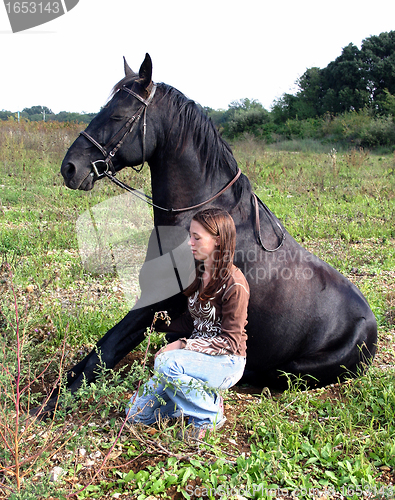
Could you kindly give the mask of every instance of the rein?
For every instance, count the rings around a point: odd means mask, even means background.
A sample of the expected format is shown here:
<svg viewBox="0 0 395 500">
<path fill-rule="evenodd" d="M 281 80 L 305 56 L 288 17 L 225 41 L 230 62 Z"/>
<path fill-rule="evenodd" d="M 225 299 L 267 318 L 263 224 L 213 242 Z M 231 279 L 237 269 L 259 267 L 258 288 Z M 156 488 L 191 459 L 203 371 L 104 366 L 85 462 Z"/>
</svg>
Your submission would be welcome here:
<svg viewBox="0 0 395 500">
<path fill-rule="evenodd" d="M 91 161 L 92 169 L 91 175 L 99 179 L 105 176 L 118 186 L 127 191 L 133 194 L 153 207 L 168 213 L 179 213 L 195 209 L 203 206 L 211 202 L 220 196 L 238 180 L 241 174 L 240 168 L 228 184 L 213 196 L 205 201 L 191 206 L 180 208 L 167 208 L 156 205 L 151 197 L 140 191 L 127 185 L 123 182 L 116 178 L 116 170 L 112 162 L 112 160 L 122 145 L 125 139 L 133 130 L 143 115 L 142 154 L 142 163 L 140 168 L 133 167 L 137 172 L 141 171 L 145 163 L 146 143 L 146 112 L 149 105 L 152 101 L 156 90 L 156 84 L 153 83 L 150 94 L 146 100 L 124 85 L 122 89 L 140 101 L 142 105 L 132 117 L 128 119 L 124 125 L 108 142 L 104 147 L 85 131 L 79 133 L 92 143 L 103 154 L 104 160 Z M 283 245 L 285 238 L 285 232 L 266 205 L 252 192 L 252 198 L 255 209 L 255 229 L 258 242 L 265 252 L 273 252 L 279 249 Z M 269 217 L 275 222 L 281 233 L 280 243 L 275 249 L 267 249 L 264 245 L 261 238 L 259 210 L 258 203 L 265 209 Z M 105 168 L 100 172 L 97 166 L 98 163 L 104 163 Z M 111 145 L 118 140 L 114 147 L 108 152 Z"/>
<path fill-rule="evenodd" d="M 252 192 L 252 198 L 255 209 L 255 226 L 256 234 L 258 242 L 265 252 L 274 252 L 283 246 L 285 239 L 285 231 L 279 223 L 274 217 L 272 213 L 266 205 Z M 280 243 L 277 247 L 273 249 L 269 249 L 265 247 L 262 241 L 261 236 L 260 225 L 259 210 L 258 203 L 264 208 L 270 218 L 274 221 L 276 225 L 279 229 L 281 233 Z"/>
<path fill-rule="evenodd" d="M 285 233 L 281 225 L 274 219 L 273 215 L 266 205 L 252 192 L 252 198 L 255 209 L 255 229 L 258 242 L 264 251 L 269 252 L 274 252 L 281 248 L 285 239 Z M 216 194 L 207 200 L 192 206 L 174 209 L 175 208 L 167 208 L 159 206 L 152 202 L 152 198 L 144 193 L 136 189 L 129 186 L 118 179 L 109 172 L 104 172 L 104 175 L 117 185 L 127 191 L 133 194 L 138 198 L 144 201 L 151 206 L 160 210 L 170 213 L 178 213 L 188 211 L 202 206 L 209 203 L 217 198 L 221 195 L 237 181 L 241 174 L 240 168 L 239 167 L 236 174 L 227 185 Z M 260 227 L 260 220 L 258 203 L 265 209 L 269 217 L 275 222 L 281 233 L 280 243 L 275 249 L 269 249 L 265 247 L 262 241 Z"/>
<path fill-rule="evenodd" d="M 152 197 L 151 197 L 140 191 L 127 185 L 108 172 L 104 172 L 105 177 L 106 176 L 118 186 L 135 195 L 153 207 L 166 212 L 173 213 L 178 213 L 191 210 L 202 206 L 209 203 L 217 198 L 221 195 L 237 181 L 241 174 L 241 170 L 239 168 L 236 174 L 227 185 L 212 197 L 198 204 L 186 207 L 180 208 L 167 208 L 159 206 L 152 202 Z"/>
</svg>

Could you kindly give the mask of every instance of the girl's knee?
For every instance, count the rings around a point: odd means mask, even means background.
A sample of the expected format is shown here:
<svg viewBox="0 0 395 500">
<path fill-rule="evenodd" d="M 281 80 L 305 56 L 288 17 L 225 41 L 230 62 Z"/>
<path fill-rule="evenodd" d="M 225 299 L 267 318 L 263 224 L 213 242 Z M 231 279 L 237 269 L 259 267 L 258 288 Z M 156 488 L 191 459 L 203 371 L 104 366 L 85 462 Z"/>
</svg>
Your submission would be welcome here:
<svg viewBox="0 0 395 500">
<path fill-rule="evenodd" d="M 157 372 L 162 375 L 166 377 L 176 377 L 184 372 L 183 370 L 179 363 L 178 363 L 174 354 L 177 351 L 168 351 L 170 352 L 165 352 L 161 354 L 156 358 L 154 367 Z"/>
</svg>

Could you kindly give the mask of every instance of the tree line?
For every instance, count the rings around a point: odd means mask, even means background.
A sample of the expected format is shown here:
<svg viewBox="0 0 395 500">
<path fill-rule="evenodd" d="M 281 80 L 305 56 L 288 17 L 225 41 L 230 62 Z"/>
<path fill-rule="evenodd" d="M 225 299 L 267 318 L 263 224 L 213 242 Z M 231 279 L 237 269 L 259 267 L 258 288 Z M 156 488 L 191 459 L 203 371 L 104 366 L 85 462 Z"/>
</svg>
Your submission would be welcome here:
<svg viewBox="0 0 395 500">
<path fill-rule="evenodd" d="M 293 119 L 297 118 L 302 119 L 318 117 L 327 113 L 336 114 L 352 111 L 358 111 L 367 108 L 374 110 L 378 114 L 394 113 L 395 106 L 395 31 L 391 31 L 372 36 L 364 40 L 360 49 L 351 43 L 344 48 L 340 56 L 323 69 L 315 67 L 307 69 L 297 82 L 299 89 L 296 95 L 284 94 L 273 106 L 274 120 L 281 121 L 289 118 Z"/>
<path fill-rule="evenodd" d="M 55 114 L 52 110 L 45 106 L 36 105 L 29 108 L 25 108 L 20 112 L 13 112 L 4 110 L 0 111 L 0 120 L 15 120 L 40 121 L 76 122 L 89 123 L 97 113 L 81 113 L 61 111 L 60 113 Z"/>
<path fill-rule="evenodd" d="M 232 103 L 226 111 L 205 109 L 227 139 L 234 139 L 246 133 L 260 137 L 268 142 L 296 138 L 309 138 L 346 143 L 364 147 L 391 146 L 395 144 L 395 30 L 365 39 L 360 49 L 351 43 L 343 48 L 341 55 L 322 69 L 315 67 L 309 68 L 296 82 L 298 89 L 295 94 L 284 93 L 279 99 L 274 102 L 269 113 L 258 101 L 245 99 Z"/>
<path fill-rule="evenodd" d="M 245 98 L 231 103 L 226 110 L 215 110 L 211 108 L 203 108 L 225 138 L 231 141 L 247 134 L 252 135 L 269 143 L 294 138 L 304 139 L 311 138 L 323 141 L 340 142 L 364 147 L 391 146 L 395 144 L 395 30 L 370 37 L 363 41 L 360 49 L 351 43 L 342 49 L 341 55 L 322 69 L 317 67 L 308 68 L 296 83 L 298 89 L 295 94 L 284 93 L 280 98 L 274 101 L 270 111 L 266 110 L 258 100 Z M 84 114 L 64 112 L 55 114 L 43 105 L 24 109 L 20 114 L 20 118 L 35 121 L 39 120 L 89 123 L 95 114 Z M 0 119 L 5 120 L 15 117 L 15 113 L 0 110 Z"/>
</svg>

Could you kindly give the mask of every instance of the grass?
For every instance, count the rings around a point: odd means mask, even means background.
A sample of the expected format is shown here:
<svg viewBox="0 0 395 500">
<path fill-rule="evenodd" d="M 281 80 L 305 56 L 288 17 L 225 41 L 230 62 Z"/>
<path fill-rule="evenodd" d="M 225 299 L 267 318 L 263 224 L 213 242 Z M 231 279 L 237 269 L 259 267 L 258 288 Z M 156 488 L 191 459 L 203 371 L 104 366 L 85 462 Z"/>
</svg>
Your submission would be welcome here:
<svg viewBox="0 0 395 500">
<path fill-rule="evenodd" d="M 375 479 L 377 468 L 384 466 L 392 468 L 394 464 L 394 427 L 389 422 L 393 421 L 393 404 L 395 396 L 393 374 L 372 370 L 365 376 L 336 387 L 336 391 L 328 398 L 328 388 L 314 391 L 302 391 L 303 387 L 296 383 L 277 399 L 263 399 L 259 405 L 248 409 L 245 417 L 252 422 L 254 449 L 257 452 L 262 449 L 266 465 L 265 475 L 270 477 L 276 486 L 294 489 L 302 486 L 307 489 L 332 488 L 341 492 L 344 486 L 349 489 L 358 487 L 366 491 L 378 486 Z M 265 425 L 260 424 L 268 413 L 272 418 L 264 420 Z"/>
<path fill-rule="evenodd" d="M 284 223 L 294 238 L 355 282 L 367 298 L 379 323 L 379 349 L 374 367 L 365 375 L 343 384 L 312 391 L 305 390 L 301 381 L 294 380 L 283 394 L 262 393 L 241 400 L 231 391 L 224 395 L 229 419 L 226 429 L 194 447 L 175 440 L 175 427 L 166 426 L 153 435 L 143 428 L 138 435 L 125 431 L 117 440 L 124 403 L 138 380 L 149 375 L 142 372 L 140 362 L 148 341 L 139 347 L 131 370 L 106 373 L 91 387 L 82 387 L 80 400 L 72 416 L 64 414 L 52 427 L 40 422 L 23 439 L 21 451 L 28 455 L 33 444 L 38 448 L 61 427 L 67 430 L 51 451 L 44 449 L 33 470 L 22 467 L 25 475 L 18 494 L 3 490 L 7 498 L 63 498 L 75 491 L 74 498 L 217 498 L 223 492 L 228 499 L 240 494 L 246 498 L 285 498 L 293 491 L 301 498 L 362 498 L 393 498 L 394 469 L 395 405 L 393 336 L 395 332 L 395 252 L 395 155 L 356 150 L 337 152 L 333 147 L 294 143 L 291 151 L 282 151 L 247 139 L 232 146 L 243 172 L 248 175 L 257 194 Z M 8 349 L 1 366 L 13 359 L 9 351 L 15 344 L 15 307 L 10 287 L 14 287 L 21 327 L 26 339 L 23 378 L 29 381 L 51 355 L 59 366 L 63 344 L 69 367 L 84 356 L 104 333 L 129 311 L 117 273 L 89 273 L 80 262 L 75 226 L 79 214 L 121 193 L 103 180 L 89 194 L 65 189 L 59 171 L 61 159 L 81 128 L 73 125 L 0 122 L 0 208 L 1 298 L 0 313 L 1 345 Z M 122 172 L 125 181 L 149 192 L 148 169 L 139 174 L 129 171 Z M 30 401 L 40 400 L 44 382 L 36 380 Z M 61 466 L 64 475 L 57 483 L 49 479 L 54 466 Z M 116 442 L 104 469 L 96 476 L 100 462 L 97 453 L 103 458 Z M 0 486 L 13 486 L 13 477 L 0 471 Z M 10 459 L 0 450 L 0 468 Z M 154 337 L 150 353 L 161 340 Z"/>
</svg>

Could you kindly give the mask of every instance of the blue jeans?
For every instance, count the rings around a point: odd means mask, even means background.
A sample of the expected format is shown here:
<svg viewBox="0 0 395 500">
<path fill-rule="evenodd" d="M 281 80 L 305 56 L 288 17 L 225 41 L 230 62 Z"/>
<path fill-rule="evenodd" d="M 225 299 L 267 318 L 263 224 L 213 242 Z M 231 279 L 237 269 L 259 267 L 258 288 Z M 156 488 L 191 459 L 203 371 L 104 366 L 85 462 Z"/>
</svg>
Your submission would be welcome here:
<svg viewBox="0 0 395 500">
<path fill-rule="evenodd" d="M 189 423 L 197 427 L 203 427 L 212 428 L 225 420 L 220 403 L 221 399 L 217 391 L 227 389 L 236 384 L 243 374 L 246 361 L 244 357 L 233 355 L 214 356 L 184 349 L 178 349 L 164 352 L 156 357 L 154 368 L 156 374 L 143 386 L 141 396 L 135 394 L 131 399 L 126 409 L 128 422 L 149 425 L 164 417 L 176 417 L 182 414 L 189 417 Z"/>
</svg>

